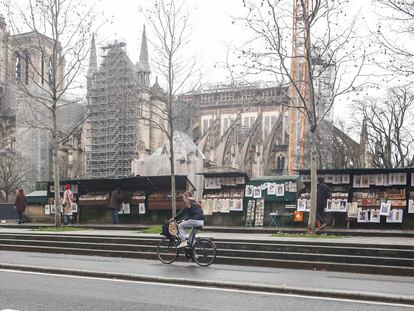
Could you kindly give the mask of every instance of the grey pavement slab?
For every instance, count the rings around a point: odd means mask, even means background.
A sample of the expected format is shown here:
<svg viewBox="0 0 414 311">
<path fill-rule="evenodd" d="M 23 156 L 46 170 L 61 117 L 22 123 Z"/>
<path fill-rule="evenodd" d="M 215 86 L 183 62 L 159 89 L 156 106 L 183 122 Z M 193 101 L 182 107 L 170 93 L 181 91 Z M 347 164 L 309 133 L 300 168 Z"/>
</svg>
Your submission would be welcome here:
<svg viewBox="0 0 414 311">
<path fill-rule="evenodd" d="M 399 245 L 414 246 L 414 238 L 400 237 L 380 237 L 358 236 L 346 236 L 338 238 L 306 238 L 284 237 L 274 237 L 269 233 L 236 233 L 214 232 L 204 232 L 202 231 L 196 235 L 203 237 L 211 237 L 217 239 L 248 240 L 278 241 L 307 242 L 330 243 L 348 243 L 382 245 Z M 81 230 L 61 232 L 54 232 L 38 231 L 30 229 L 20 228 L 0 228 L 0 233 L 18 233 L 41 234 L 83 235 L 101 236 L 122 237 L 142 237 L 146 236 L 153 237 L 162 237 L 158 234 L 146 234 L 131 230 L 100 230 L 96 229 L 88 230 Z"/>
<path fill-rule="evenodd" d="M 207 268 L 199 267 L 193 263 L 179 262 L 169 265 L 165 265 L 157 261 L 149 260 L 103 257 L 97 257 L 74 255 L 35 253 L 0 251 L 0 263 L 12 265 L 27 265 L 35 267 L 40 267 L 122 274 L 138 276 L 155 277 L 178 279 L 190 279 L 200 281 L 242 283 L 257 285 L 283 286 L 304 289 L 310 288 L 315 289 L 377 294 L 382 295 L 392 295 L 405 296 L 414 299 L 414 278 L 410 277 L 387 276 L 332 272 L 253 267 L 222 265 L 213 265 Z"/>
</svg>

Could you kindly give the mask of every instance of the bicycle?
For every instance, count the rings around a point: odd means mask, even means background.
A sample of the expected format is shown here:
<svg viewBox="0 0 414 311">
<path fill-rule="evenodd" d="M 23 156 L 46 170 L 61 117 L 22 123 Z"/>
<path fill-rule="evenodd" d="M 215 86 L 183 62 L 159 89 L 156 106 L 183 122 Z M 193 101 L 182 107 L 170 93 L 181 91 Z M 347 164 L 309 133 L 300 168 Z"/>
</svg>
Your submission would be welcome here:
<svg viewBox="0 0 414 311">
<path fill-rule="evenodd" d="M 212 240 L 207 238 L 200 238 L 196 237 L 196 233 L 203 227 L 194 227 L 190 236 L 194 237 L 189 242 L 189 246 L 182 248 L 178 248 L 178 246 L 182 241 L 177 234 L 177 223 L 167 221 L 164 226 L 162 235 L 165 236 L 157 243 L 157 256 L 160 261 L 165 264 L 171 264 L 177 259 L 180 252 L 183 252 L 187 259 L 191 259 L 200 266 L 207 267 L 214 263 L 217 253 L 216 246 Z M 165 229 L 165 226 L 168 226 L 168 230 Z M 170 226 L 173 228 L 170 230 Z"/>
</svg>

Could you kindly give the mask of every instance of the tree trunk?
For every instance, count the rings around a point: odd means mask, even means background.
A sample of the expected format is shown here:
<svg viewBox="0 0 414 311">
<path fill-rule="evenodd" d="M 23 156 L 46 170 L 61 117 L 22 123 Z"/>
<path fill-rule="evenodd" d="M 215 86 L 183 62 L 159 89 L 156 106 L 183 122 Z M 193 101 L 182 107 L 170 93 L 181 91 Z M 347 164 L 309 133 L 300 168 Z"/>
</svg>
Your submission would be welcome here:
<svg viewBox="0 0 414 311">
<path fill-rule="evenodd" d="M 172 211 L 172 217 L 176 217 L 176 194 L 175 175 L 174 154 L 173 135 L 173 131 L 171 127 L 170 146 L 170 157 L 171 177 L 171 193 L 172 199 L 171 197 Z"/>
<path fill-rule="evenodd" d="M 56 109 L 53 112 L 53 178 L 54 190 L 55 218 L 55 227 L 59 227 L 61 226 L 60 193 L 60 176 L 58 158 L 58 135 L 57 122 Z"/>
<path fill-rule="evenodd" d="M 317 200 L 317 132 L 315 128 L 311 133 L 311 190 L 311 205 L 309 214 L 308 227 L 308 232 L 314 235 L 315 231 L 316 216 Z"/>
</svg>

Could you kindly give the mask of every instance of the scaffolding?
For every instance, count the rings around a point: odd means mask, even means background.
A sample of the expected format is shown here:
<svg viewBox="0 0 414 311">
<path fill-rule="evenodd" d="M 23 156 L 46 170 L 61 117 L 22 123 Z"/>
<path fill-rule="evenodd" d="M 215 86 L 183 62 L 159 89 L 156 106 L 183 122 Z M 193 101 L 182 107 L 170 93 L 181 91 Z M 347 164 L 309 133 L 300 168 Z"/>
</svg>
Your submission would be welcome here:
<svg viewBox="0 0 414 311">
<path fill-rule="evenodd" d="M 138 74 L 135 67 L 128 57 L 124 49 L 126 43 L 114 41 L 114 43 L 103 47 L 103 61 L 99 69 L 89 78 L 88 95 L 90 110 L 90 146 L 87 146 L 87 175 L 91 178 L 114 177 L 123 177 L 131 175 L 131 162 L 135 155 L 137 136 L 139 97 L 139 87 Z"/>
</svg>

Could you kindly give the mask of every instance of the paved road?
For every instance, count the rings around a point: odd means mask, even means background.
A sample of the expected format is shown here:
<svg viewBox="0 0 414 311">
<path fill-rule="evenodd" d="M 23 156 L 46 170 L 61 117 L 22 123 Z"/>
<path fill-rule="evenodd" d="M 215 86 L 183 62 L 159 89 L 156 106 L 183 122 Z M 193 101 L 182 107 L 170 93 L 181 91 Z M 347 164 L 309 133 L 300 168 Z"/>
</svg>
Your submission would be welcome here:
<svg viewBox="0 0 414 311">
<path fill-rule="evenodd" d="M 0 251 L 0 264 L 20 265 L 64 269 L 114 273 L 125 275 L 147 276 L 177 279 L 193 279 L 201 281 L 257 284 L 258 285 L 283 286 L 299 288 L 309 288 L 314 289 L 372 293 L 383 295 L 414 296 L 414 278 L 408 277 L 371 275 L 348 273 L 270 268 L 264 267 L 256 267 L 221 265 L 213 265 L 207 268 L 201 268 L 193 263 L 177 262 L 171 265 L 166 265 L 154 260 L 103 257 L 59 254 L 35 253 Z"/>
<path fill-rule="evenodd" d="M 155 310 L 160 311 L 185 310 L 255 310 L 302 310 L 313 311 L 328 310 L 355 311 L 362 310 L 366 311 L 373 310 L 413 310 L 410 307 L 378 303 L 370 303 L 285 295 L 235 291 L 183 286 L 151 284 L 146 283 L 96 279 L 16 272 L 12 271 L 0 271 L 0 310 L 8 309 L 17 310 L 38 311 L 59 310 L 63 311 L 86 310 L 90 311 L 99 310 Z"/>
</svg>

